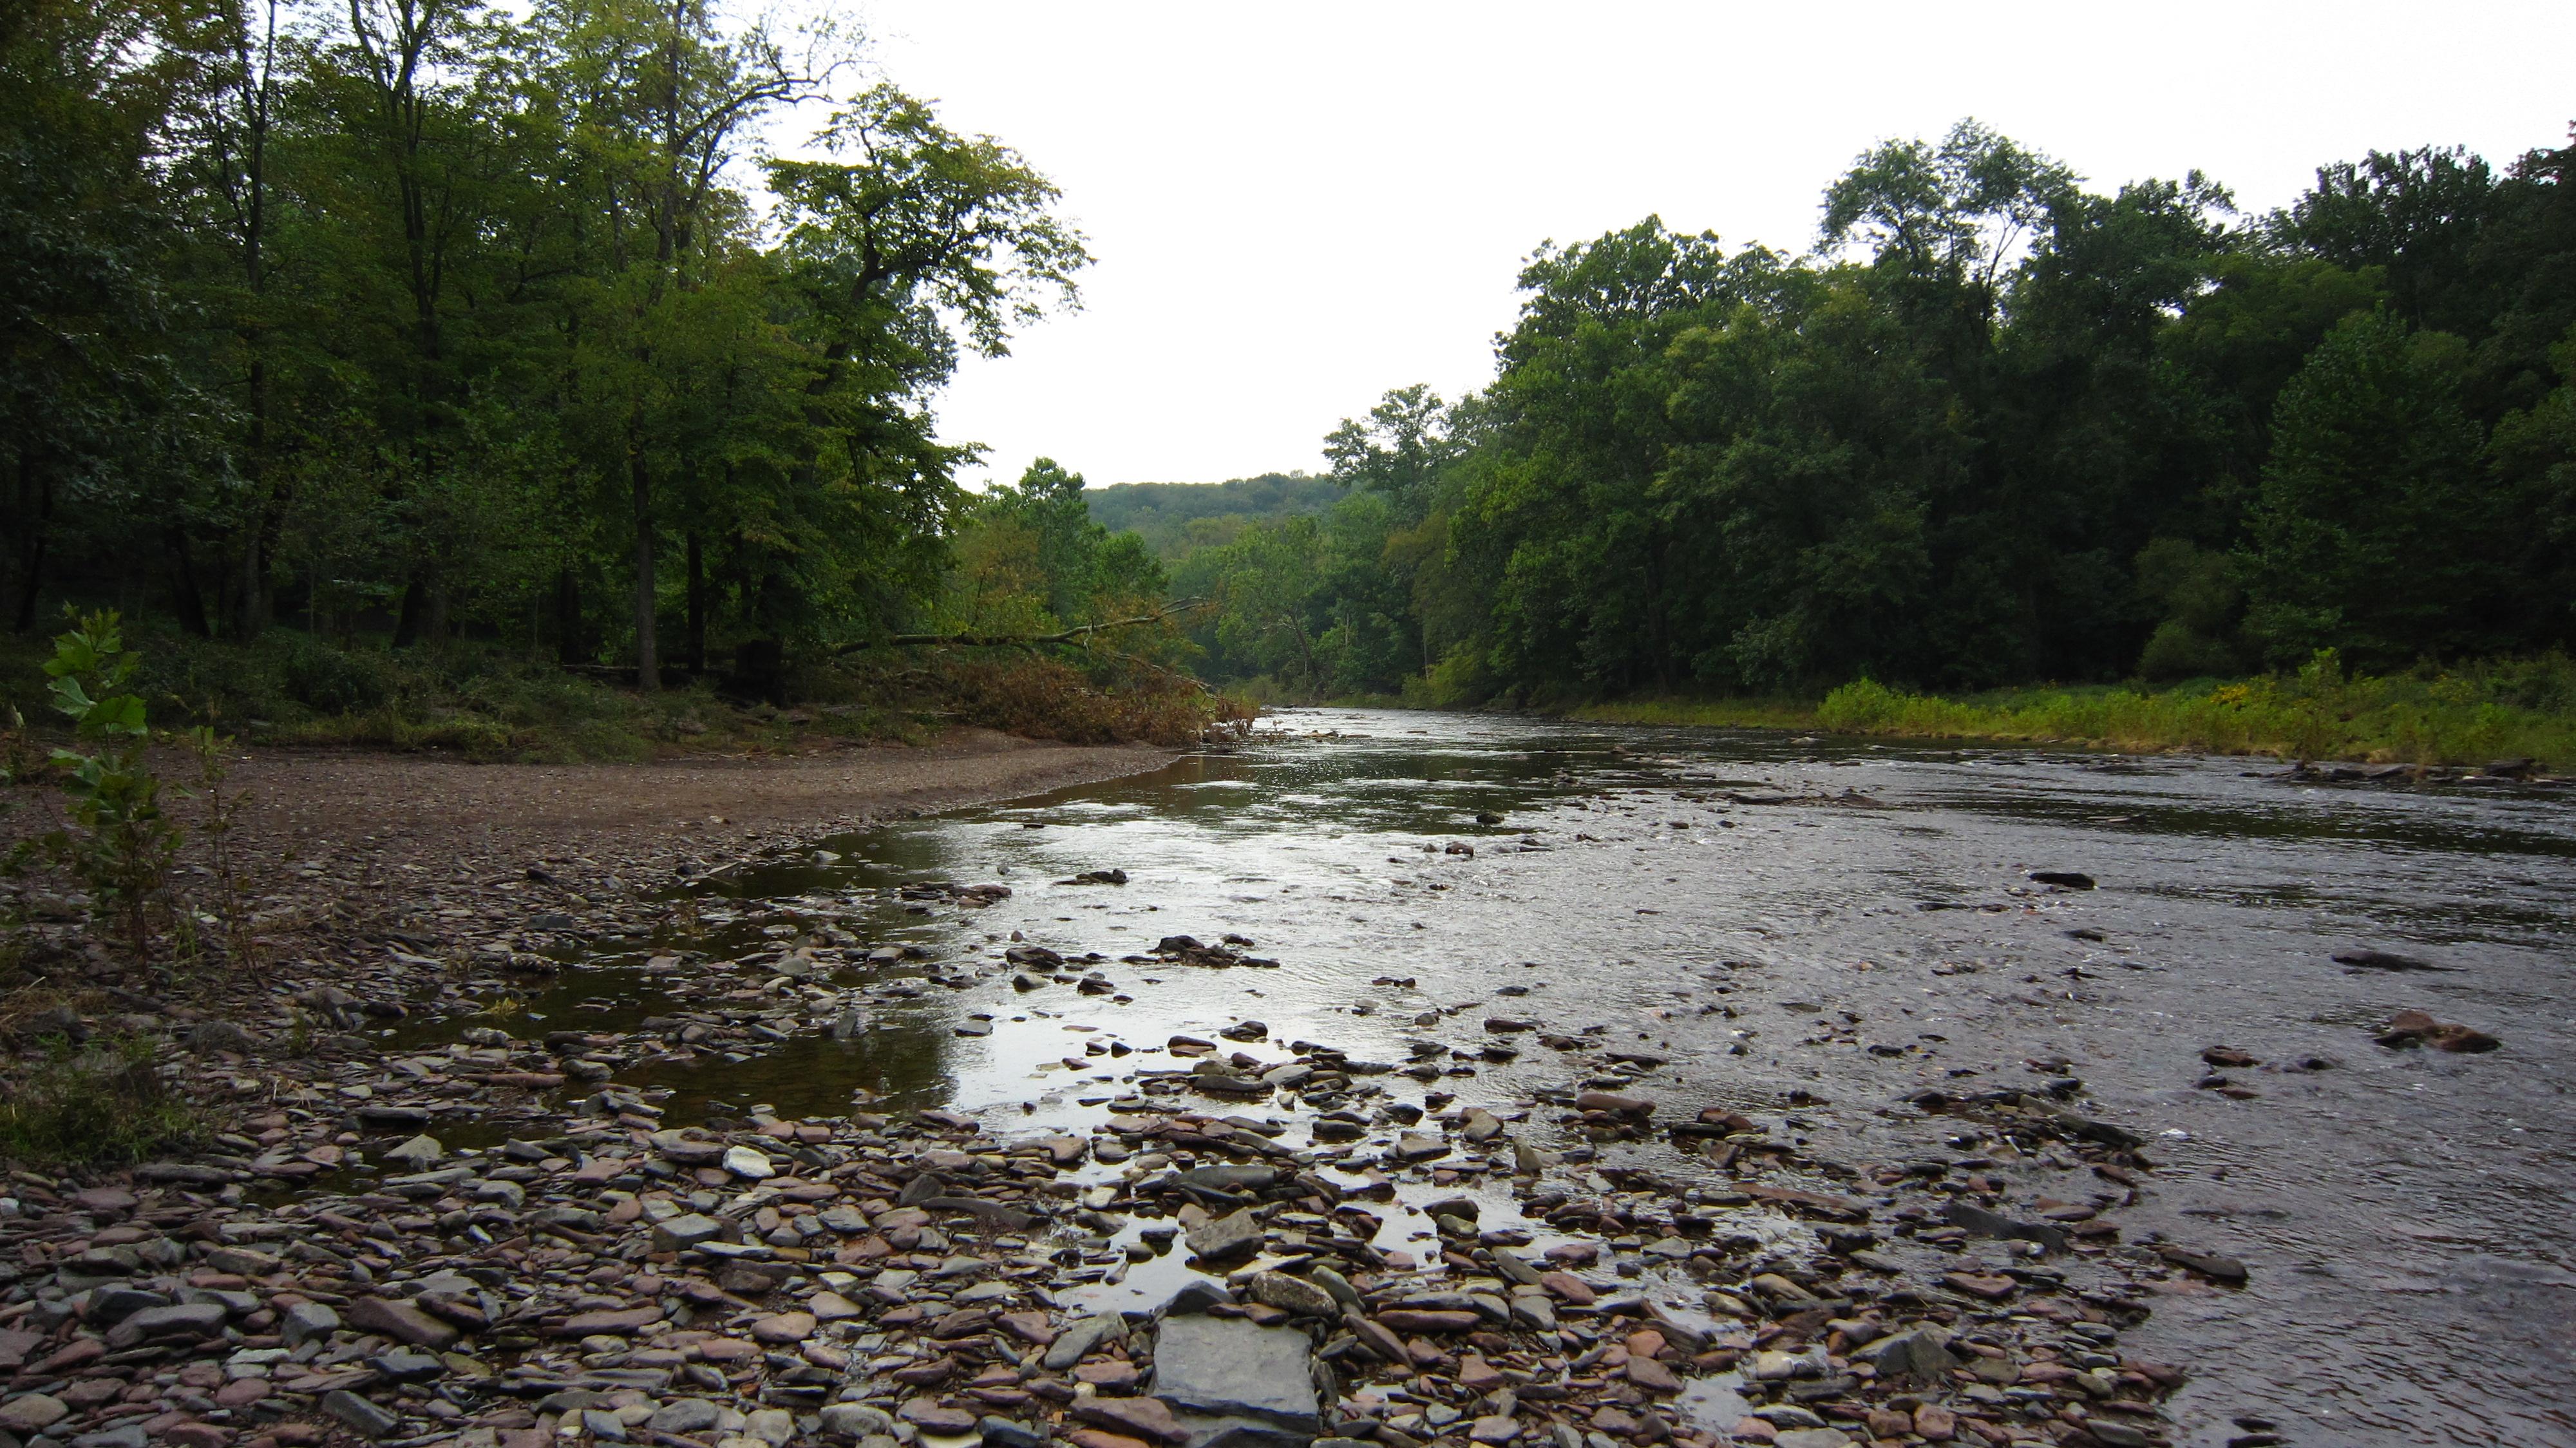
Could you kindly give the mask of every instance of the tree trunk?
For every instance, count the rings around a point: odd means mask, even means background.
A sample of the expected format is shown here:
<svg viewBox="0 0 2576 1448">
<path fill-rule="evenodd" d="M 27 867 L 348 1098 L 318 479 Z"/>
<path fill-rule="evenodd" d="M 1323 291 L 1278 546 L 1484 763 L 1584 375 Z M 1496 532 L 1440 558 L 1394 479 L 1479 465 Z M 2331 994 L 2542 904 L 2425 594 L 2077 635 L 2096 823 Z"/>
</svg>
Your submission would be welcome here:
<svg viewBox="0 0 2576 1448">
<path fill-rule="evenodd" d="M 171 555 L 173 601 L 178 620 L 185 631 L 196 637 L 207 638 L 212 634 L 204 598 L 195 574 L 189 541 L 183 528 L 173 525 L 166 531 L 166 541 Z"/>
<path fill-rule="evenodd" d="M 655 535 L 648 464 L 641 444 L 630 444 L 632 503 L 635 522 L 634 561 L 634 617 L 638 687 L 645 691 L 657 691 L 660 685 L 656 633 Z"/>
<path fill-rule="evenodd" d="M 555 585 L 555 606 L 558 660 L 566 666 L 585 662 L 585 651 L 582 646 L 582 613 L 578 580 L 571 568 L 567 566 L 559 569 Z"/>
<path fill-rule="evenodd" d="M 408 648 L 418 640 L 425 611 L 427 587 L 423 578 L 415 573 L 408 582 L 401 602 L 391 646 L 396 649 Z"/>
<path fill-rule="evenodd" d="M 230 630 L 236 642 L 249 642 L 265 629 L 268 616 L 265 557 L 258 503 L 254 502 L 254 513 L 241 525 L 239 548 L 233 562 L 235 569 L 232 589 Z"/>
<path fill-rule="evenodd" d="M 699 534 L 693 529 L 686 536 L 687 596 L 687 664 L 693 674 L 703 674 L 706 668 L 706 600 L 702 542 Z"/>
<path fill-rule="evenodd" d="M 19 550 L 18 584 L 19 595 L 14 613 L 13 629 L 22 635 L 33 630 L 48 545 L 53 492 L 50 474 L 40 478 L 30 448 L 21 446 L 17 482 L 18 517 L 24 530 Z"/>
</svg>

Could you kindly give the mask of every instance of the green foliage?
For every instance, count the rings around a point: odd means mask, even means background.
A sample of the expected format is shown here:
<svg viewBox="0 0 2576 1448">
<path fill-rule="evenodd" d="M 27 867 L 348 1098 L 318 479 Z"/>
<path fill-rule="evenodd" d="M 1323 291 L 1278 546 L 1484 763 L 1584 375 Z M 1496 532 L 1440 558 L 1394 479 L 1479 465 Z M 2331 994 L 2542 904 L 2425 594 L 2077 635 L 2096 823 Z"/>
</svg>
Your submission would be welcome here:
<svg viewBox="0 0 2576 1448">
<path fill-rule="evenodd" d="M 193 1109 L 164 1083 L 155 1067 L 152 1042 L 139 1037 L 95 1040 L 80 1046 L 58 1036 L 48 1040 L 42 1060 L 20 1068 L 0 1096 L 0 1158 L 31 1166 L 76 1167 L 128 1164 L 191 1143 L 204 1130 Z"/>
<path fill-rule="evenodd" d="M 742 645 L 769 659 L 920 625 L 937 600 L 966 445 L 937 441 L 929 403 L 966 351 L 1000 356 L 1014 330 L 1072 300 L 1087 251 L 1046 178 L 999 141 L 950 131 L 929 104 L 883 82 L 848 90 L 854 56 L 825 21 L 794 35 L 696 3 L 643 7 L 606 0 L 266 6 L 258 0 L 92 7 L 37 0 L 0 27 L 0 623 L 29 628 L 40 599 L 141 596 L 185 632 L 251 647 L 282 619 L 336 646 L 293 657 L 292 693 L 331 717 L 399 707 L 382 670 L 327 673 L 388 634 L 396 650 L 498 635 L 576 666 L 631 661 L 648 690 L 674 662 L 696 677 Z M 810 103 L 829 118 L 799 160 L 755 155 L 763 120 Z"/>
<path fill-rule="evenodd" d="M 1321 513 L 1342 495 L 1334 480 L 1302 473 L 1274 473 L 1213 484 L 1135 483 L 1089 488 L 1083 496 L 1093 519 L 1113 533 L 1135 533 L 1158 559 L 1169 563 L 1198 548 L 1223 545 L 1251 523 L 1289 516 Z"/>
<path fill-rule="evenodd" d="M 1863 679 L 1835 688 L 1810 707 L 1777 700 L 1644 700 L 1585 707 L 1578 717 L 1641 723 L 1807 728 L 1888 737 L 2013 739 L 2105 746 L 2138 751 L 2176 750 L 2409 764 L 2479 764 L 2502 758 L 2530 758 L 2561 766 L 2576 760 L 2576 663 L 2561 653 L 2453 670 L 2420 670 L 2384 675 L 2349 673 L 2330 649 L 2308 659 L 2294 672 L 2230 682 L 2204 681 L 2160 691 L 2115 687 L 2019 689 L 1964 697 L 1927 695 Z"/>
<path fill-rule="evenodd" d="M 2334 329 L 2284 390 L 2275 409 L 2273 452 L 2249 517 L 2243 557 L 2254 630 L 2275 659 L 2287 660 L 2337 645 L 2365 664 L 2384 666 L 2420 656 L 2456 658 L 2511 639 L 2495 565 L 2509 522 L 2482 465 L 2480 431 L 2461 409 L 2457 392 L 2466 350 L 2447 333 L 2411 333 L 2392 313 L 2356 313 Z"/>
<path fill-rule="evenodd" d="M 1873 146 L 1827 188 L 1819 249 L 1799 259 L 1672 230 L 1656 220 L 1532 254 L 1491 386 L 1450 407 L 1420 388 L 1399 389 L 1325 439 L 1344 499 L 1310 528 L 1277 521 L 1202 540 L 1173 563 L 1176 586 L 1224 603 L 1195 633 L 1214 677 L 1265 680 L 1279 693 L 1549 705 L 1612 698 L 1811 697 L 1860 677 L 1919 698 L 2040 680 L 2173 682 L 2296 665 L 2324 647 L 2370 671 L 2576 645 L 2576 237 L 2576 147 L 2529 153 L 2505 170 L 2453 151 L 2404 152 L 2322 170 L 2316 189 L 2282 215 L 2248 223 L 2225 188 L 2197 173 L 2092 191 L 2064 165 L 1972 121 L 1942 137 Z"/>
<path fill-rule="evenodd" d="M 182 833 L 161 807 L 162 782 L 146 757 L 149 732 L 143 698 L 118 691 L 135 675 L 137 660 L 124 646 L 118 615 L 106 612 L 77 616 L 74 627 L 55 638 L 54 655 L 42 664 L 54 709 L 72 722 L 75 739 L 96 752 L 58 748 L 52 755 L 66 799 L 66 825 L 30 842 L 47 862 L 71 875 L 89 892 L 94 913 L 111 923 L 137 961 L 150 958 L 155 914 L 162 906 Z"/>
</svg>

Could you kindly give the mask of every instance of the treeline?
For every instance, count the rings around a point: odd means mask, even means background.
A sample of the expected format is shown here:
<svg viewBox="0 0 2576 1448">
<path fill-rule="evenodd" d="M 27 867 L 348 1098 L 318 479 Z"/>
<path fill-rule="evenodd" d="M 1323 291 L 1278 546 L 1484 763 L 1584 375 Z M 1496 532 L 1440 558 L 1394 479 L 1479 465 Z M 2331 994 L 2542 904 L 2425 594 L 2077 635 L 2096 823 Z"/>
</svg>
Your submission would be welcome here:
<svg viewBox="0 0 2576 1448">
<path fill-rule="evenodd" d="M 2062 164 L 1966 121 L 1940 140 L 1874 147 L 1825 191 L 1820 245 L 1804 258 L 1672 231 L 1658 220 L 1532 256 L 1492 386 L 1455 403 L 1406 387 L 1330 436 L 1326 451 L 1347 496 L 1325 515 L 1267 521 L 1174 563 L 1175 590 L 1222 598 L 1196 632 L 1212 673 L 1306 695 L 1403 695 L 1426 702 L 1817 690 L 1856 678 L 1955 691 L 2030 680 L 2174 679 L 2294 665 L 2327 648 L 2368 669 L 2564 648 L 2576 618 L 2576 147 L 2533 150 L 2502 169 L 2457 149 L 2410 150 L 2327 167 L 2292 207 L 2251 217 L 2205 176 L 2090 190 Z"/>
<path fill-rule="evenodd" d="M 1012 329 L 1072 297 L 1084 241 L 1054 214 L 1055 187 L 1006 146 L 946 129 L 928 106 L 887 84 L 861 85 L 840 37 L 728 24 L 710 0 L 543 0 L 512 8 L 458 0 L 355 0 L 345 6 L 254 0 L 20 0 L 0 13 L 0 624 L 50 633 L 64 599 L 123 605 L 217 640 L 250 641 L 283 622 L 327 639 L 402 646 L 460 636 L 497 639 L 571 663 L 633 665 L 649 689 L 667 669 L 817 650 L 930 625 L 949 601 L 963 449 L 935 440 L 930 402 L 963 351 L 1000 354 Z M 766 153 L 761 128 L 802 104 L 829 116 L 801 160 Z"/>
</svg>

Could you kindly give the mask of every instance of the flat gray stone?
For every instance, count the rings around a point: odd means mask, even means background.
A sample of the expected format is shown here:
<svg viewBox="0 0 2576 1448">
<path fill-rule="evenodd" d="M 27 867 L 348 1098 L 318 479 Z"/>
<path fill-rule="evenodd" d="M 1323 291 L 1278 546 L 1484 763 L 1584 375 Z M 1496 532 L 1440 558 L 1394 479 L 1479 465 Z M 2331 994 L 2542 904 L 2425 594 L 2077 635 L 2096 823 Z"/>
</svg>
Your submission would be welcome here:
<svg viewBox="0 0 2576 1448">
<path fill-rule="evenodd" d="M 824 1432 L 851 1438 L 861 1439 L 874 1435 L 890 1435 L 894 1430 L 893 1418 L 881 1408 L 862 1403 L 833 1403 L 822 1408 L 820 1415 L 821 1426 Z"/>
<path fill-rule="evenodd" d="M 1851 1360 L 1871 1364 L 1879 1378 L 1891 1381 L 1909 1379 L 1924 1383 L 1941 1383 L 1960 1361 L 1948 1348 L 1944 1336 L 1929 1328 L 1919 1328 L 1879 1339 L 1850 1354 Z"/>
<path fill-rule="evenodd" d="M 309 1301 L 291 1305 L 281 1314 L 279 1328 L 282 1342 L 290 1349 L 310 1340 L 327 1338 L 342 1325 L 337 1310 L 328 1305 Z"/>
<path fill-rule="evenodd" d="M 696 1434 L 715 1427 L 721 1417 L 721 1410 L 711 1401 L 699 1398 L 683 1398 L 662 1405 L 647 1420 L 645 1426 L 653 1431 L 680 1434 Z"/>
<path fill-rule="evenodd" d="M 384 1438 L 401 1426 L 399 1417 L 387 1409 L 345 1389 L 325 1393 L 320 1404 L 322 1411 L 360 1435 L 369 1438 Z"/>
<path fill-rule="evenodd" d="M 145 1342 L 179 1338 L 202 1339 L 221 1335 L 227 1315 L 223 1306 L 211 1303 L 195 1303 L 145 1308 L 126 1317 L 105 1336 L 110 1349 L 121 1349 Z"/>
<path fill-rule="evenodd" d="M 1312 1436 L 1321 1426 L 1306 1333 L 1289 1327 L 1260 1327 L 1243 1318 L 1219 1318 L 1203 1314 L 1167 1319 L 1160 1326 L 1155 1352 L 1155 1395 L 1173 1408 L 1212 1417 L 1255 1419 Z"/>
<path fill-rule="evenodd" d="M 1042 1360 L 1044 1367 L 1050 1371 L 1063 1372 L 1073 1367 L 1107 1336 L 1124 1332 L 1125 1324 L 1122 1317 L 1112 1314 L 1089 1316 L 1076 1321 L 1061 1332 L 1049 1346 Z"/>
<path fill-rule="evenodd" d="M 697 1247 L 718 1237 L 723 1231 L 722 1223 L 702 1214 L 690 1213 L 655 1224 L 652 1229 L 652 1243 L 656 1251 L 675 1252 Z"/>
<path fill-rule="evenodd" d="M 1263 1238 L 1262 1225 L 1252 1216 L 1252 1209 L 1247 1208 L 1226 1216 L 1213 1218 L 1188 1230 L 1186 1236 L 1189 1250 L 1200 1258 L 1216 1261 L 1247 1253 L 1259 1247 Z"/>
</svg>

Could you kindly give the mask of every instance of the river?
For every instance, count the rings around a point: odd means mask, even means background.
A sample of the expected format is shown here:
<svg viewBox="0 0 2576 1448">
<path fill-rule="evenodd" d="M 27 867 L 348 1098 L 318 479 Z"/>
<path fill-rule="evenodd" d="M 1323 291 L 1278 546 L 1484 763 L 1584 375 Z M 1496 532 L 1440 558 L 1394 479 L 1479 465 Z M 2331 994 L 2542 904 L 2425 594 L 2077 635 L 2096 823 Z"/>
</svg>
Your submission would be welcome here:
<svg viewBox="0 0 2576 1448">
<path fill-rule="evenodd" d="M 2506 784 L 2417 788 L 2297 783 L 2268 761 L 2117 756 L 1379 711 L 1293 710 L 1237 752 L 1190 756 L 1154 774 L 869 830 L 702 886 L 712 942 L 750 941 L 801 898 L 879 901 L 877 939 L 911 943 L 952 986 L 884 997 L 855 1040 L 802 1035 L 768 1056 L 645 1072 L 678 1121 L 761 1106 L 793 1115 L 847 1110 L 853 1089 L 1044 1125 L 1101 1119 L 1119 1058 L 1083 1054 L 1087 1039 L 1153 1045 L 1259 1020 L 1273 1043 L 1305 1038 L 1400 1061 L 1416 1040 L 1479 1041 L 1478 1016 L 1507 1010 L 1551 1031 L 1602 1035 L 1669 1062 L 1643 1078 L 1673 1120 L 1715 1104 L 1782 1122 L 1816 1150 L 1862 1166 L 1942 1155 L 1946 1119 L 1905 1105 L 1908 1094 L 2081 1078 L 2086 1112 L 2145 1136 L 2157 1167 L 2119 1221 L 2130 1243 L 2165 1238 L 2247 1263 L 2244 1289 L 2175 1279 L 2129 1345 L 2192 1372 L 2170 1407 L 2184 1443 L 2576 1444 L 2576 1128 L 2568 1108 L 2576 985 L 2576 814 L 2563 792 Z M 1096 960 L 1101 995 L 956 968 L 1018 941 Z M 1466 1104 L 1507 1104 L 1564 1081 L 1547 1050 L 1528 1050 L 1439 1083 Z M 653 1009 L 648 979 L 612 955 L 540 1004 L 560 1015 L 577 993 L 607 1025 Z M 2493 1033 L 2500 1050 L 2460 1055 L 2377 1046 L 2373 1030 L 2406 1007 Z M 1279 967 L 1203 971 L 1121 960 L 1170 935 L 1237 936 Z M 929 880 L 1010 885 L 990 907 L 898 898 L 895 886 Z M 1653 1140 L 1603 1153 L 1685 1176 L 1708 1166 Z M 2332 958 L 2365 947 L 2439 969 L 2356 969 Z M 2256 1057 L 2214 1089 L 2201 1052 L 2217 1046 Z M 2031 871 L 2082 872 L 2096 888 L 2050 887 Z"/>
</svg>

